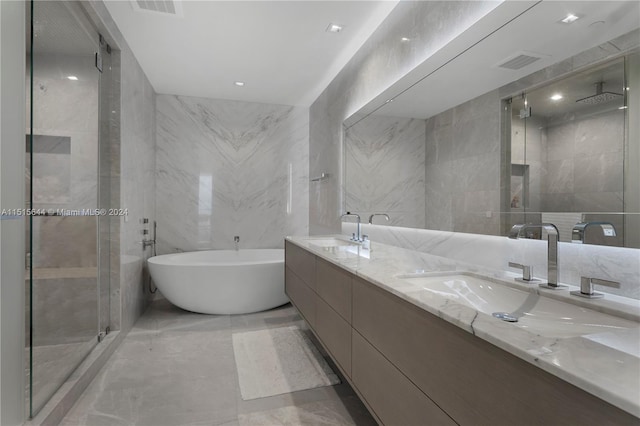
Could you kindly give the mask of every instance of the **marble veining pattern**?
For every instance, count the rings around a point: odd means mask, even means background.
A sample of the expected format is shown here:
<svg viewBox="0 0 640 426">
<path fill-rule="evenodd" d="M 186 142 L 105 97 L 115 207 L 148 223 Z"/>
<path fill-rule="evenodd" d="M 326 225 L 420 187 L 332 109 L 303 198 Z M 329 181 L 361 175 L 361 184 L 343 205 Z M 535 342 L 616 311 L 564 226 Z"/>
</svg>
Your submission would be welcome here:
<svg viewBox="0 0 640 426">
<path fill-rule="evenodd" d="M 376 115 L 367 118 L 345 131 L 346 206 L 345 210 L 360 214 L 364 221 L 371 213 L 382 212 L 389 214 L 392 224 L 409 227 L 424 227 L 425 201 L 425 163 L 425 125 L 424 120 L 389 117 Z"/>
<path fill-rule="evenodd" d="M 570 295 L 565 291 L 544 290 L 513 281 L 514 274 L 469 262 L 405 249 L 381 243 L 374 237 L 369 251 L 359 248 L 355 252 L 334 250 L 313 245 L 313 239 L 308 237 L 288 237 L 289 241 L 363 278 L 401 298 L 550 373 L 579 387 L 636 416 L 640 416 L 640 389 L 637 378 L 640 374 L 640 353 L 620 351 L 606 343 L 606 338 L 600 341 L 581 336 L 563 338 L 546 336 L 499 320 L 478 310 L 435 294 L 428 298 L 421 296 L 423 290 L 417 285 L 410 284 L 399 275 L 408 273 L 440 271 L 460 271 L 475 272 L 509 286 L 531 293 L 632 320 L 633 328 L 600 333 L 613 340 L 629 341 L 636 344 L 640 315 L 640 304 L 635 300 L 611 295 L 597 302 L 583 300 Z M 392 230 L 403 228 L 379 227 L 367 225 L 366 228 L 386 228 Z M 496 237 L 480 236 L 489 239 Z"/>
<path fill-rule="evenodd" d="M 343 143 L 342 125 L 343 121 L 417 66 L 482 17 L 499 5 L 499 2 L 484 1 L 470 2 L 412 2 L 399 2 L 396 7 L 312 105 L 310 109 L 309 162 L 309 172 L 312 177 L 328 171 L 335 177 L 321 184 L 312 184 L 309 196 L 309 229 L 311 234 L 335 232 L 340 228 L 339 216 L 345 206 L 342 198 L 343 184 L 338 177 L 342 171 Z M 398 46 L 398 40 L 412 34 L 412 46 Z"/>
<path fill-rule="evenodd" d="M 547 278 L 547 241 L 525 239 L 512 240 L 505 237 L 385 226 L 381 225 L 363 225 L 362 232 L 368 234 L 372 240 L 407 249 L 464 262 L 487 271 L 507 271 L 509 261 L 532 266 L 534 277 Z M 638 273 L 640 269 L 640 252 L 636 249 L 560 242 L 558 246 L 559 272 L 559 281 L 575 286 L 579 285 L 581 276 L 595 277 L 620 282 L 621 289 L 596 286 L 600 291 L 640 300 L 640 288 L 638 284 Z M 355 225 L 344 222 L 343 227 L 343 234 L 348 235 L 355 231 Z"/>
<path fill-rule="evenodd" d="M 304 108 L 244 102 L 177 96 L 159 95 L 157 101 L 157 203 L 159 253 L 175 252 L 176 248 L 187 251 L 201 249 L 234 249 L 234 236 L 240 236 L 240 248 L 281 248 L 284 235 L 307 233 L 308 221 L 308 110 Z"/>
</svg>

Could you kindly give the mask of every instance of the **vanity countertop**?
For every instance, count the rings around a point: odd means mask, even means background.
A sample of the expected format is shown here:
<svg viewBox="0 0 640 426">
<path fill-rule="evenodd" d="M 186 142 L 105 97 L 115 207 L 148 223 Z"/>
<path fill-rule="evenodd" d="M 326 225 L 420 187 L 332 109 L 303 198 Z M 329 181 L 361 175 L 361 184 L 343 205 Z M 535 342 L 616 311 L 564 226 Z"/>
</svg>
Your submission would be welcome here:
<svg viewBox="0 0 640 426">
<path fill-rule="evenodd" d="M 340 235 L 306 237 L 287 237 L 288 241 L 352 273 L 506 351 L 640 418 L 640 301 L 607 294 L 604 299 L 588 300 L 569 295 L 569 291 L 579 289 L 573 285 L 564 290 L 546 290 L 530 284 L 521 284 L 513 280 L 518 275 L 508 272 L 483 269 L 478 266 L 371 241 L 371 249 L 367 250 L 357 245 L 323 246 L 313 242 L 328 238 L 343 239 Z M 421 276 L 437 271 L 452 273 L 468 272 L 497 283 L 552 299 L 610 315 L 630 321 L 633 327 L 570 337 L 548 337 L 537 334 L 494 317 L 435 293 L 426 299 L 407 276 Z"/>
</svg>

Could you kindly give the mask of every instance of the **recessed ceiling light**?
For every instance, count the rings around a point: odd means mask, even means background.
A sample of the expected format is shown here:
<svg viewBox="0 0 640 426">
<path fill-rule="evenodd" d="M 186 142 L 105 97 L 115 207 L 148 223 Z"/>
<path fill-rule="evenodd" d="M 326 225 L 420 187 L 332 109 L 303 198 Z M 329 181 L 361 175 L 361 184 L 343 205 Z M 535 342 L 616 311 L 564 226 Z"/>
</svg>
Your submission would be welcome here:
<svg viewBox="0 0 640 426">
<path fill-rule="evenodd" d="M 245 84 L 244 82 L 240 81 L 235 81 L 234 84 L 239 87 L 243 87 Z"/>
<path fill-rule="evenodd" d="M 78 80 L 78 77 L 73 75 L 71 75 L 67 77 L 69 80 L 76 81 Z"/>
<path fill-rule="evenodd" d="M 328 32 L 335 33 L 339 33 L 343 28 L 341 25 L 330 23 L 326 29 L 325 31 Z"/>
<path fill-rule="evenodd" d="M 555 94 L 551 96 L 550 99 L 554 101 L 557 101 L 563 98 L 564 97 L 560 94 Z"/>
<path fill-rule="evenodd" d="M 402 37 L 401 40 L 402 42 L 406 42 L 410 41 L 410 38 L 404 37 Z"/>
<path fill-rule="evenodd" d="M 561 22 L 569 24 L 574 22 L 579 19 L 579 17 L 573 14 L 568 14 L 565 18 L 561 20 Z"/>
</svg>

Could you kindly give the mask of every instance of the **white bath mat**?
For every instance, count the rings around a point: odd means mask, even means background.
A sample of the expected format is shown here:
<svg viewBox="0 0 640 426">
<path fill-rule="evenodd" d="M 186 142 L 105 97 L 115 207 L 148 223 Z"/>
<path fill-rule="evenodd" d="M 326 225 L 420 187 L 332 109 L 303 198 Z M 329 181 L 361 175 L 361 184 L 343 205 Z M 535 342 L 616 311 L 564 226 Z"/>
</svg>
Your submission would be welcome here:
<svg viewBox="0 0 640 426">
<path fill-rule="evenodd" d="M 239 333 L 234 333 L 232 337 L 242 399 L 248 400 L 319 387 L 333 385 L 341 382 L 320 354 L 317 349 L 301 329 L 295 326 Z"/>
</svg>

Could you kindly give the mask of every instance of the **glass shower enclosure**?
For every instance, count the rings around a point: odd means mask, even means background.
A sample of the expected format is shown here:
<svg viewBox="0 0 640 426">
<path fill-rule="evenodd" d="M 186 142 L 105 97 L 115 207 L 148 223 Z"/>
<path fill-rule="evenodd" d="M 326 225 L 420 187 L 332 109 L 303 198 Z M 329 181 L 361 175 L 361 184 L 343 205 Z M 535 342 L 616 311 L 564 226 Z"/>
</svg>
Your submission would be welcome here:
<svg viewBox="0 0 640 426">
<path fill-rule="evenodd" d="M 33 418 L 109 330 L 109 221 L 99 214 L 109 199 L 108 173 L 109 165 L 108 150 L 102 149 L 100 89 L 103 69 L 109 63 L 99 36 L 79 2 L 45 1 L 27 1 L 26 81 L 27 93 L 26 163 L 25 167 L 27 214 L 25 266 L 26 270 L 26 380 L 28 416 Z"/>
</svg>

